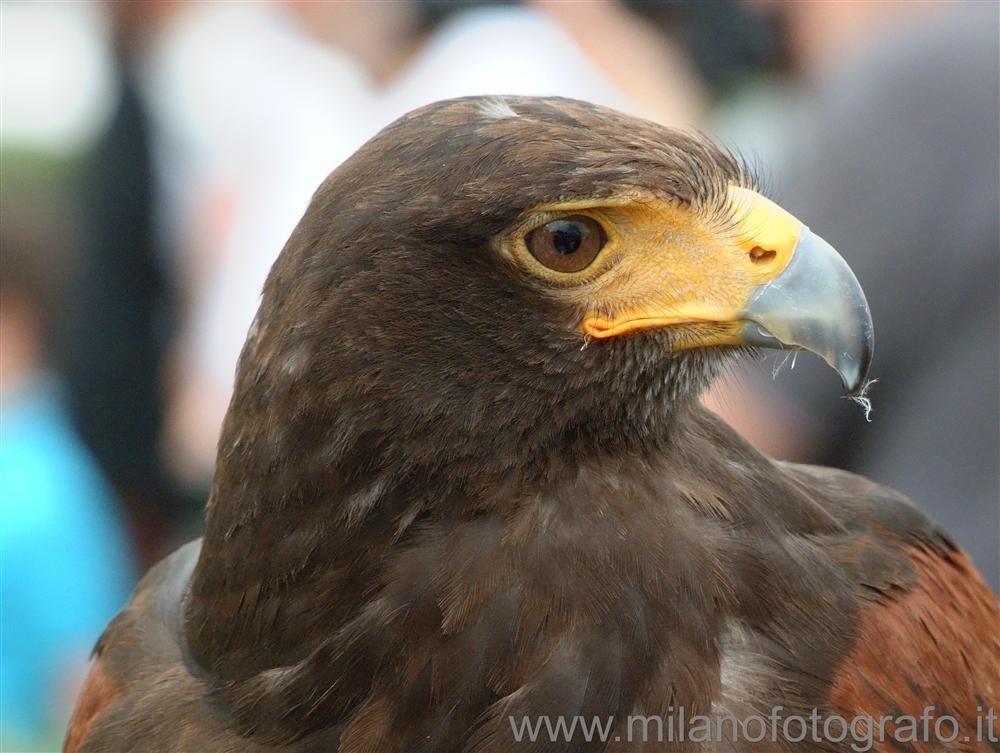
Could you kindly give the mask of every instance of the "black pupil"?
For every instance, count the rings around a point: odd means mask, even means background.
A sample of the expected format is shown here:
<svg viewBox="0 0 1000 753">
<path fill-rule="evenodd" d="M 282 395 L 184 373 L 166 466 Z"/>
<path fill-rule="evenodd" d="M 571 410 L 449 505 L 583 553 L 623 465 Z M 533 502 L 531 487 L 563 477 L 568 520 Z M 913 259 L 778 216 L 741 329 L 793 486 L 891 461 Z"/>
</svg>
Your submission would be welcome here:
<svg viewBox="0 0 1000 753">
<path fill-rule="evenodd" d="M 576 252 L 579 248 L 583 239 L 583 233 L 579 224 L 571 221 L 557 221 L 550 224 L 548 229 L 552 237 L 553 246 L 556 252 L 562 255 L 570 255 Z"/>
</svg>

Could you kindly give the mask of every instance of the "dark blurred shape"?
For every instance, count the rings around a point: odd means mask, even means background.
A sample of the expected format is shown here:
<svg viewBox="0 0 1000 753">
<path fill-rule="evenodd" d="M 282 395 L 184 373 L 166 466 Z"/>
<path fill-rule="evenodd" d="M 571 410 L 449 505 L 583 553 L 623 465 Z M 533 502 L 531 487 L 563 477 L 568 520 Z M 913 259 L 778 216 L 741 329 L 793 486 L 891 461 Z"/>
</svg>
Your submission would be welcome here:
<svg viewBox="0 0 1000 753">
<path fill-rule="evenodd" d="M 509 7 L 523 4 L 518 0 L 464 0 L 460 2 L 453 0 L 413 0 L 413 4 L 417 11 L 418 26 L 422 32 L 429 32 L 456 13 L 479 9 L 497 7 Z"/>
<path fill-rule="evenodd" d="M 748 77 L 760 75 L 762 71 L 781 69 L 788 65 L 787 51 L 779 33 L 779 24 L 774 17 L 752 12 L 735 0 L 724 0 L 712 2 L 691 2 L 687 0 L 624 0 L 624 5 L 657 26 L 670 32 L 683 42 L 709 88 L 720 97 Z"/>
<path fill-rule="evenodd" d="M 164 408 L 162 383 L 164 364 L 172 329 L 173 293 L 162 268 L 163 256 L 154 225 L 154 187 L 149 118 L 136 86 L 125 41 L 131 37 L 120 36 L 119 101 L 106 131 L 85 160 L 80 189 L 84 228 L 80 272 L 76 281 L 63 366 L 75 424 L 127 506 L 144 560 L 149 561 L 161 555 L 168 523 L 176 519 L 184 506 L 166 478 L 159 450 Z"/>
<path fill-rule="evenodd" d="M 828 399 L 835 385 L 818 364 L 802 359 L 796 377 L 782 383 L 802 390 L 801 397 L 830 439 L 807 459 L 851 469 L 906 492 L 966 548 L 995 589 L 1000 583 L 1000 435 L 998 396 L 998 288 L 1000 83 L 997 27 L 1000 7 L 992 4 L 953 4 L 869 47 L 863 55 L 843 59 L 819 81 L 797 149 L 788 154 L 786 175 L 776 175 L 776 193 L 782 203 L 843 252 L 867 292 L 876 327 L 872 424 L 853 403 Z"/>
<path fill-rule="evenodd" d="M 158 474 L 157 443 L 162 415 L 160 372 L 166 339 L 161 315 L 166 286 L 159 266 L 153 226 L 152 180 L 146 118 L 133 85 L 127 78 L 122 81 L 120 101 L 112 123 L 85 164 L 82 195 L 85 229 L 82 266 L 79 278 L 66 372 L 72 390 L 73 409 L 80 431 L 116 484 L 141 493 Z"/>
</svg>

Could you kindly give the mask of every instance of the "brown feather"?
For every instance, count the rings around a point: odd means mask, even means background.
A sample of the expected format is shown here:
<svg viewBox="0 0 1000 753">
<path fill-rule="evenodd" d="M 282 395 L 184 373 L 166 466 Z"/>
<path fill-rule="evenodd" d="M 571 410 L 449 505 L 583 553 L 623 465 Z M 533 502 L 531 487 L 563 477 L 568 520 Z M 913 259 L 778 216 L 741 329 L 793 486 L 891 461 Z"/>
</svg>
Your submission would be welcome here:
<svg viewBox="0 0 1000 753">
<path fill-rule="evenodd" d="M 115 702 L 124 693 L 124 688 L 109 675 L 99 658 L 91 668 L 78 698 L 66 736 L 63 749 L 64 753 L 77 753 L 89 730 L 99 715 Z"/>
<path fill-rule="evenodd" d="M 838 711 L 849 717 L 864 714 L 880 717 L 907 715 L 919 718 L 930 707 L 934 707 L 931 720 L 950 714 L 959 724 L 955 750 L 970 751 L 985 749 L 986 742 L 976 743 L 988 733 L 996 740 L 1000 728 L 985 726 L 986 709 L 1000 709 L 1000 612 L 997 600 L 963 551 L 940 551 L 918 545 L 907 552 L 919 579 L 912 588 L 891 591 L 860 614 L 855 647 L 837 671 L 831 696 Z M 914 744 L 917 751 L 938 749 L 934 739 Z M 942 726 L 944 735 L 951 735 L 951 725 Z"/>
</svg>

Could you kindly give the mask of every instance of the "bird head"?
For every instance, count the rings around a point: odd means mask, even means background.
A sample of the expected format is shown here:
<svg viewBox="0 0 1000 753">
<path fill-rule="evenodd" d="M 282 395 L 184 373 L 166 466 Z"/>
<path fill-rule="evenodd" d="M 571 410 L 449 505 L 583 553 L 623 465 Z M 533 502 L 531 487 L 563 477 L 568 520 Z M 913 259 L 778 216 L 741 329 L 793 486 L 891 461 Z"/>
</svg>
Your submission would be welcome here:
<svg viewBox="0 0 1000 753">
<path fill-rule="evenodd" d="M 647 468 L 699 462 L 689 454 L 715 442 L 696 397 L 727 357 L 753 346 L 805 348 L 817 352 L 839 371 L 850 391 L 863 381 L 871 354 L 871 324 L 861 289 L 842 260 L 798 221 L 756 192 L 752 177 L 738 160 L 704 140 L 570 99 L 466 98 L 427 106 L 392 123 L 334 171 L 318 190 L 270 273 L 238 367 L 234 393 L 221 436 L 202 553 L 186 605 L 187 643 L 198 665 L 229 681 L 299 660 L 314 636 L 332 634 L 376 582 L 384 582 L 390 554 L 432 523 L 509 513 L 526 500 L 581 494 L 574 479 L 642 479 Z M 258 711 L 247 711 L 248 724 L 258 724 Z"/>
<path fill-rule="evenodd" d="M 754 178 L 741 161 L 705 140 L 603 108 L 563 98 L 464 98 L 433 104 L 398 119 L 361 148 L 323 183 L 272 271 L 240 365 L 228 434 L 219 459 L 245 441 L 243 415 L 252 411 L 268 445 L 296 458 L 309 446 L 320 468 L 347 456 L 368 469 L 376 457 L 436 467 L 466 463 L 474 476 L 489 462 L 515 468 L 582 438 L 603 447 L 667 436 L 671 417 L 691 404 L 728 356 L 750 348 L 796 348 L 816 352 L 838 371 L 849 393 L 863 385 L 872 352 L 872 326 L 864 295 L 848 266 L 825 241 L 756 190 Z"/>
</svg>

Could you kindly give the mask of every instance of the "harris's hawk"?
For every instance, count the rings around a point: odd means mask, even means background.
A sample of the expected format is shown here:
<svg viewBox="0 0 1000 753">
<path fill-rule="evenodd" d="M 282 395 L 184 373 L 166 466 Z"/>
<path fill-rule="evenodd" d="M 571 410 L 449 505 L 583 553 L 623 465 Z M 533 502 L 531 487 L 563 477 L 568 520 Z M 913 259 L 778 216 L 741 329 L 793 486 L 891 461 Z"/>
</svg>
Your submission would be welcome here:
<svg viewBox="0 0 1000 753">
<path fill-rule="evenodd" d="M 755 190 L 754 178 L 739 160 L 706 141 L 575 100 L 509 97 L 436 103 L 399 119 L 366 144 L 323 183 L 273 268 L 238 366 L 235 390 L 220 442 L 205 536 L 155 566 L 105 633 L 67 736 L 67 752 L 186 751 L 323 751 L 856 750 L 867 732 L 874 750 L 986 749 L 997 732 L 990 713 L 1000 705 L 1000 625 L 997 602 L 963 552 L 901 495 L 846 472 L 775 462 L 756 451 L 699 403 L 699 393 L 733 357 L 761 346 L 815 351 L 840 373 L 849 393 L 862 388 L 872 353 L 872 325 L 858 281 L 832 247 Z"/>
</svg>

